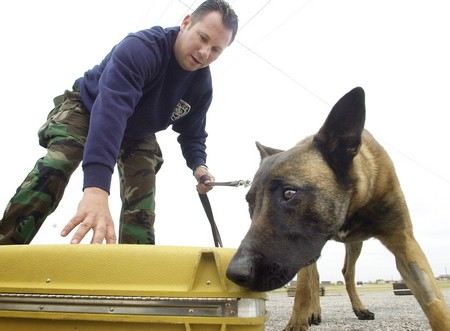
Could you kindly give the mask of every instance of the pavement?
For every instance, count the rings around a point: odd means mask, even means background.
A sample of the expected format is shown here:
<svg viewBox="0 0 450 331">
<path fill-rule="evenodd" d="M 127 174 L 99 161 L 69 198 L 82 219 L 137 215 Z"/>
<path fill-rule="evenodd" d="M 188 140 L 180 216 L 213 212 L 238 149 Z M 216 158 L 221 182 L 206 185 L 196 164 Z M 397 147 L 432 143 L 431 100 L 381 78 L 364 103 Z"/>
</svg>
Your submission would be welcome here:
<svg viewBox="0 0 450 331">
<path fill-rule="evenodd" d="M 327 294 L 321 298 L 322 323 L 318 326 L 314 325 L 310 327 L 310 331 L 431 331 L 428 321 L 415 298 L 411 295 L 398 296 L 393 294 L 393 291 L 385 291 L 376 292 L 366 292 L 360 291 L 360 296 L 361 300 L 367 308 L 375 314 L 375 320 L 360 321 L 354 314 L 348 297 L 346 292 Z M 286 291 L 277 291 L 269 293 L 266 305 L 269 317 L 266 323 L 265 331 L 282 331 L 291 316 L 294 299 L 293 297 L 288 297 Z M 448 305 L 450 302 L 450 289 L 443 289 L 444 296 Z"/>
</svg>

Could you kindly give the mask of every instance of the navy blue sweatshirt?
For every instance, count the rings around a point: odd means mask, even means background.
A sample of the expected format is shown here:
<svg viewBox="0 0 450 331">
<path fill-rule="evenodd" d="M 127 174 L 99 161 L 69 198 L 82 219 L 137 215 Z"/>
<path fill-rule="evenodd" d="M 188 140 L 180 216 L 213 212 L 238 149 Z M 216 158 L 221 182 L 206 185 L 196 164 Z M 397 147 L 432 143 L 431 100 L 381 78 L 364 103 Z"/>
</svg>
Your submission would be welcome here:
<svg viewBox="0 0 450 331">
<path fill-rule="evenodd" d="M 207 111 L 212 100 L 212 85 L 209 67 L 191 72 L 181 68 L 175 58 L 173 47 L 180 27 L 168 28 L 154 27 L 150 29 L 130 34 L 114 47 L 101 63 L 86 72 L 75 84 L 80 90 L 82 101 L 90 113 L 90 124 L 83 157 L 84 187 L 99 187 L 109 192 L 112 173 L 117 159 L 122 140 L 129 138 L 138 139 L 165 129 L 171 125 L 174 131 L 179 133 L 178 140 L 188 167 L 193 169 L 206 162 L 205 142 L 207 135 L 205 128 Z"/>
</svg>

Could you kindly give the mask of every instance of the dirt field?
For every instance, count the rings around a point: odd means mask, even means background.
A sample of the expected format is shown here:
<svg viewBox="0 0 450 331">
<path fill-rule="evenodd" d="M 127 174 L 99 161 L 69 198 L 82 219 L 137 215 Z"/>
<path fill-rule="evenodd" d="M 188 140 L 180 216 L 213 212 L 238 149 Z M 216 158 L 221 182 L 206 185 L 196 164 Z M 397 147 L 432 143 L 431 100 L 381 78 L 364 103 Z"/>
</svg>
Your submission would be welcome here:
<svg viewBox="0 0 450 331">
<path fill-rule="evenodd" d="M 322 319 L 322 323 L 318 326 L 311 326 L 310 331 L 431 331 L 427 320 L 418 303 L 412 295 L 400 296 L 394 295 L 392 291 L 392 285 L 373 286 L 365 285 L 359 289 L 361 299 L 368 309 L 375 314 L 375 320 L 369 321 L 361 321 L 357 319 L 352 310 L 350 302 L 344 288 L 335 286 L 326 288 L 325 296 L 321 297 Z M 294 299 L 293 297 L 288 297 L 286 291 L 278 291 L 269 293 L 269 299 L 267 303 L 267 309 L 269 313 L 269 317 L 266 323 L 265 331 L 282 331 L 290 317 Z M 450 289 L 446 285 L 443 290 L 448 305 L 450 302 Z"/>
</svg>

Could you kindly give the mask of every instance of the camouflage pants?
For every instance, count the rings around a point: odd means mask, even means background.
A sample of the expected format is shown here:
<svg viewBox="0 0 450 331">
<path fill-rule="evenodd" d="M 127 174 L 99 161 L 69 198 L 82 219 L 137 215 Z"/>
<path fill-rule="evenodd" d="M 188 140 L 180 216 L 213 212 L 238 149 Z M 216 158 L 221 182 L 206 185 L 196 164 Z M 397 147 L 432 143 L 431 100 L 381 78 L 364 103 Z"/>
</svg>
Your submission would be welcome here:
<svg viewBox="0 0 450 331">
<path fill-rule="evenodd" d="M 49 114 L 46 122 L 40 129 L 38 133 L 40 145 L 47 148 L 47 154 L 37 161 L 33 169 L 25 179 L 9 202 L 0 223 L 0 244 L 29 244 L 36 234 L 46 218 L 56 209 L 62 197 L 71 175 L 81 162 L 83 154 L 83 150 L 89 126 L 89 114 L 82 103 L 78 92 L 65 91 L 64 95 L 59 96 L 54 99 L 55 107 Z M 150 135 L 144 139 L 138 140 L 124 139 L 119 154 L 117 162 L 120 180 L 120 193 L 122 204 L 119 232 L 119 243 L 140 244 L 154 244 L 155 177 L 163 162 L 161 151 L 154 135 Z"/>
</svg>

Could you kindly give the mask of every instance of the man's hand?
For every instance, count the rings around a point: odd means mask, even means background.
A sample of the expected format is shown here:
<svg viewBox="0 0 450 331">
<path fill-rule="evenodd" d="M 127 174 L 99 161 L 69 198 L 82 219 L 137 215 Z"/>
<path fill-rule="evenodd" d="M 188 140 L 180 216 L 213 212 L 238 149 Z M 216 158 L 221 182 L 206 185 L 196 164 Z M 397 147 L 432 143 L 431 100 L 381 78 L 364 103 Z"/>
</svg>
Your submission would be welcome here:
<svg viewBox="0 0 450 331">
<path fill-rule="evenodd" d="M 204 194 L 211 190 L 213 187 L 210 183 L 215 181 L 215 178 L 210 174 L 208 169 L 206 166 L 202 165 L 197 167 L 194 171 L 194 176 L 198 182 L 197 187 L 197 191 L 202 194 Z"/>
<path fill-rule="evenodd" d="M 82 199 L 78 206 L 77 213 L 64 228 L 61 233 L 63 237 L 67 236 L 76 226 L 79 226 L 72 239 L 70 244 L 78 244 L 85 236 L 89 230 L 93 229 L 93 234 L 91 242 L 101 244 L 105 239 L 107 244 L 112 244 L 116 243 L 116 238 L 113 221 L 109 210 L 108 201 L 108 193 L 100 188 L 92 187 L 84 188 L 84 194 Z"/>
</svg>

